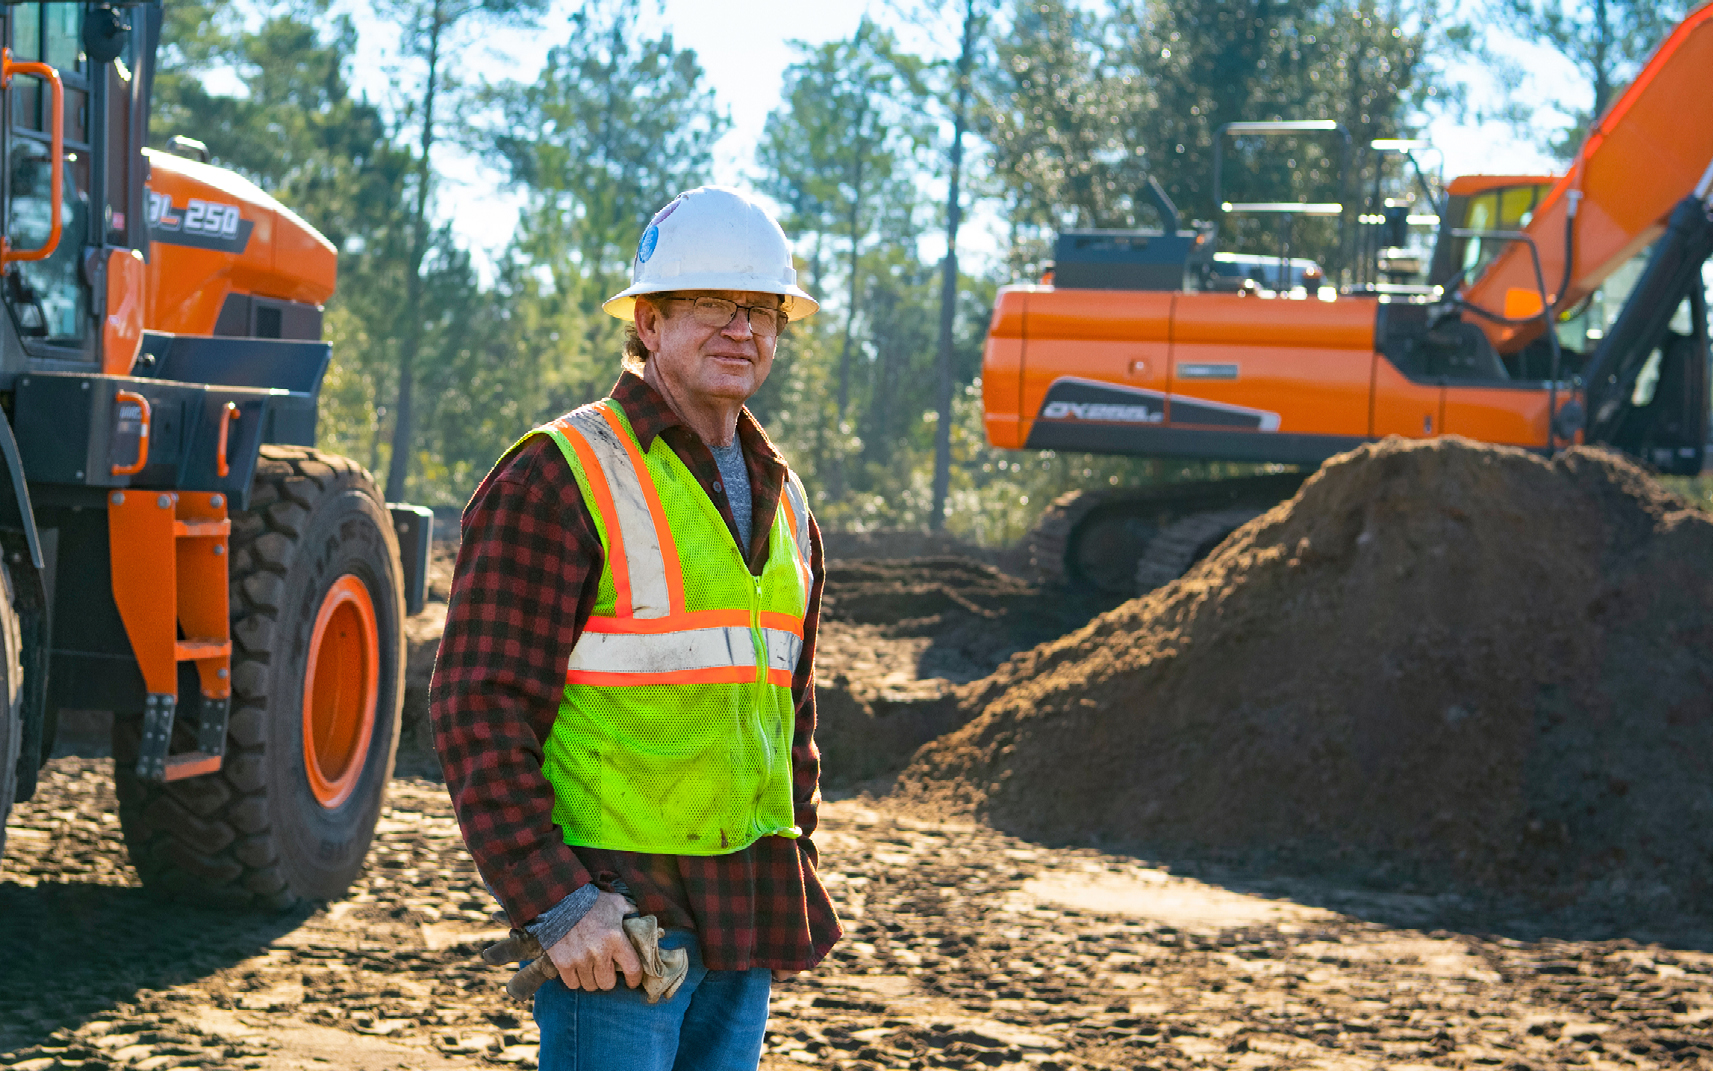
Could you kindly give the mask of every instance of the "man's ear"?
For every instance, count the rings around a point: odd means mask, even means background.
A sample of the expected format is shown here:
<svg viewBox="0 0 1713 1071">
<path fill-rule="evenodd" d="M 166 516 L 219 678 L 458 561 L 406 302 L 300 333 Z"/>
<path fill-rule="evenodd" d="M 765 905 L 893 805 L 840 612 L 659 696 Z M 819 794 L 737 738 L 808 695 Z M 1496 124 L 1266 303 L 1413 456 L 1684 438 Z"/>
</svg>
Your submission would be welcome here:
<svg viewBox="0 0 1713 1071">
<path fill-rule="evenodd" d="M 640 340 L 650 353 L 660 352 L 661 344 L 663 315 L 661 309 L 654 303 L 639 297 L 633 304 L 633 320 Z"/>
</svg>

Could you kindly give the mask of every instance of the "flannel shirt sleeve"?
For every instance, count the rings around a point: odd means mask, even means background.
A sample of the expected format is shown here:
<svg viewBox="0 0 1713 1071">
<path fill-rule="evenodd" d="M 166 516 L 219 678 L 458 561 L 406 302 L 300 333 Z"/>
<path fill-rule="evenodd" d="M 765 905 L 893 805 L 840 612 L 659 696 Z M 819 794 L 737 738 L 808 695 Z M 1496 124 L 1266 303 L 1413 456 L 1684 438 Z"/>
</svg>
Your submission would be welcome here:
<svg viewBox="0 0 1713 1071">
<path fill-rule="evenodd" d="M 551 440 L 539 435 L 505 458 L 484 481 L 466 509 L 447 618 L 430 689 L 430 718 L 449 793 L 469 852 L 516 927 L 529 923 L 593 880 L 551 817 L 554 793 L 543 771 L 543 747 L 558 713 L 564 686 L 564 667 L 593 601 L 603 561 L 602 549 L 577 484 Z"/>
<path fill-rule="evenodd" d="M 814 739 L 816 708 L 813 668 L 825 574 L 823 543 L 813 514 L 809 518 L 812 582 L 804 624 L 804 645 L 793 678 L 795 721 L 792 749 L 794 821 L 802 832 L 797 844 L 811 869 L 818 864 L 818 851 L 811 838 L 818 824 L 820 755 Z"/>
</svg>

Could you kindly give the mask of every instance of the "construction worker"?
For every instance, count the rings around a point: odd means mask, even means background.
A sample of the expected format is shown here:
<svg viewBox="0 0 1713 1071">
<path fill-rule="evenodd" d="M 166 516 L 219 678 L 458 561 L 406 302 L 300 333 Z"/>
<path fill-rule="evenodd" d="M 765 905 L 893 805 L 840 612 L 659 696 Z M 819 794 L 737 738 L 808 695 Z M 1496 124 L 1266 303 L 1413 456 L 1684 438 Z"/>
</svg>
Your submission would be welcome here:
<svg viewBox="0 0 1713 1071">
<path fill-rule="evenodd" d="M 529 433 L 500 460 L 467 505 L 448 615 L 431 688 L 431 719 L 451 798 L 472 856 L 512 921 L 540 943 L 556 975 L 535 994 L 542 1069 L 606 1067 L 637 1071 L 754 1071 L 760 1061 L 771 983 L 818 964 L 842 933 L 814 867 L 818 769 L 811 674 L 823 577 L 821 541 L 801 483 L 744 405 L 768 377 L 781 328 L 818 307 L 797 284 L 786 236 L 765 210 L 736 190 L 705 186 L 680 195 L 656 214 L 639 241 L 630 286 L 602 306 L 630 324 L 623 370 L 609 396 Z M 663 931 L 656 948 L 626 937 L 625 916 L 655 918 Z M 653 976 L 676 956 L 681 980 Z"/>
</svg>

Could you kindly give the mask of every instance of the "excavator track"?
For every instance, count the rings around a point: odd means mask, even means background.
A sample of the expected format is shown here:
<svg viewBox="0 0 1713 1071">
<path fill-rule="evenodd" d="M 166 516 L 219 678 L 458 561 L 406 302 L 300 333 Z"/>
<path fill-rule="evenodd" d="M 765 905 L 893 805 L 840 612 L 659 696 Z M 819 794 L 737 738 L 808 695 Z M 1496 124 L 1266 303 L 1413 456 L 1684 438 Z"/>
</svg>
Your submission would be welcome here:
<svg viewBox="0 0 1713 1071">
<path fill-rule="evenodd" d="M 1073 492 L 1056 499 L 1024 539 L 1022 563 L 1041 580 L 1117 595 L 1135 595 L 1176 578 L 1234 529 L 1294 494 L 1309 474 L 1305 472 L 1286 472 L 1249 477 L 1180 483 L 1153 487 Z"/>
<path fill-rule="evenodd" d="M 1210 511 L 1193 514 L 1167 526 L 1148 546 L 1135 571 L 1136 591 L 1141 594 L 1165 585 L 1181 576 L 1239 527 L 1266 511 L 1252 506 Z"/>
</svg>

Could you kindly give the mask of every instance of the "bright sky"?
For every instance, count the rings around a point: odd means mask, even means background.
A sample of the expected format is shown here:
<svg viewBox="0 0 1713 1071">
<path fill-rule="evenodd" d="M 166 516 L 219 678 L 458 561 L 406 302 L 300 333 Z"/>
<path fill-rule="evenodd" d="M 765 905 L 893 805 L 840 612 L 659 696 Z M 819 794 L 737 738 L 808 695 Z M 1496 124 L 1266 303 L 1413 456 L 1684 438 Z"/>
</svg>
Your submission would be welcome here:
<svg viewBox="0 0 1713 1071">
<path fill-rule="evenodd" d="M 645 30 L 671 29 L 678 47 L 694 48 L 721 106 L 729 112 L 733 127 L 716 148 L 716 181 L 743 186 L 753 165 L 751 151 L 780 95 L 783 70 L 794 59 L 793 38 L 815 44 L 851 35 L 864 13 L 894 27 L 906 47 L 930 56 L 947 55 L 956 45 L 955 29 L 948 25 L 935 34 L 897 25 L 896 2 L 872 0 L 645 0 Z M 516 199 L 494 193 L 492 176 L 483 174 L 478 161 L 447 159 L 442 164 L 455 182 L 444 189 L 440 209 L 472 249 L 493 252 L 504 245 L 516 216 Z M 1476 127 L 1442 116 L 1431 123 L 1426 134 L 1444 152 L 1446 176 L 1469 173 L 1534 172 L 1552 166 L 1537 150 L 1503 126 Z M 522 80 L 540 69 L 549 48 L 565 41 L 568 14 L 579 6 L 577 0 L 553 0 L 553 9 L 538 31 L 500 31 L 486 36 L 481 56 L 471 55 L 460 73 L 472 78 L 495 71 Z M 393 61 L 392 35 L 369 17 L 365 0 L 350 0 L 363 40 L 365 64 L 357 82 L 373 96 L 383 98 L 391 92 L 385 70 Z M 1536 50 L 1516 49 L 1513 58 L 1534 74 L 1533 85 L 1559 87 L 1576 84 L 1569 68 Z M 959 241 L 976 253 L 995 247 L 995 220 L 978 214 Z M 1475 100 L 1491 95 L 1491 86 L 1478 71 L 1468 71 Z"/>
</svg>

